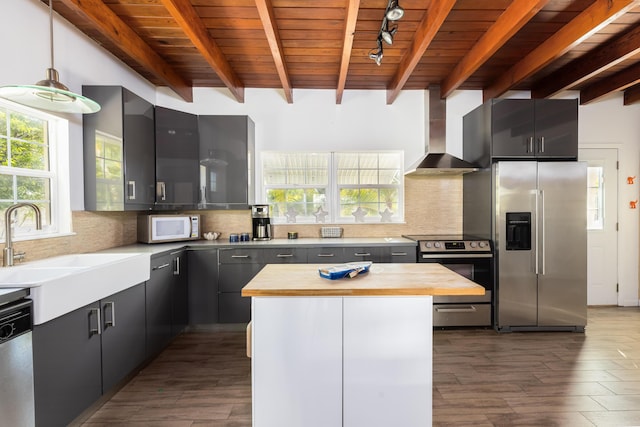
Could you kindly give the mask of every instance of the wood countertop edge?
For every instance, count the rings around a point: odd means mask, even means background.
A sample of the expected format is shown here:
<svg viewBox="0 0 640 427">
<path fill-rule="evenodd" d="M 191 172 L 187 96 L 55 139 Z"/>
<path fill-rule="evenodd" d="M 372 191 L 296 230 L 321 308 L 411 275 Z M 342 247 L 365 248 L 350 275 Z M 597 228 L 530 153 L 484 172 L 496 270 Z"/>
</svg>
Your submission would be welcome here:
<svg viewBox="0 0 640 427">
<path fill-rule="evenodd" d="M 442 288 L 438 289 L 428 288 L 407 288 L 409 289 L 395 288 L 359 289 L 355 288 L 343 289 L 345 288 L 311 289 L 243 289 L 241 293 L 242 297 L 292 296 L 454 296 L 485 295 L 485 289 L 478 285 L 478 288 Z"/>
</svg>

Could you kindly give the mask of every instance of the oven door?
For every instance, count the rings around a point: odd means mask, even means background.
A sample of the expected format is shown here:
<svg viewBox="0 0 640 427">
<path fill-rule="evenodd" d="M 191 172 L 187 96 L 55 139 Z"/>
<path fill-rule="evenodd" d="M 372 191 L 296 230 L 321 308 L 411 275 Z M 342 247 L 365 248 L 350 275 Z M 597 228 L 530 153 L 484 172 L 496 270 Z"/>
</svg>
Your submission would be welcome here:
<svg viewBox="0 0 640 427">
<path fill-rule="evenodd" d="M 485 287 L 485 296 L 434 296 L 433 321 L 435 327 L 492 326 L 492 300 L 493 282 L 492 278 L 493 258 L 491 254 L 466 254 L 421 254 L 420 262 L 426 262 L 439 263 L 453 271 L 472 281 Z"/>
</svg>

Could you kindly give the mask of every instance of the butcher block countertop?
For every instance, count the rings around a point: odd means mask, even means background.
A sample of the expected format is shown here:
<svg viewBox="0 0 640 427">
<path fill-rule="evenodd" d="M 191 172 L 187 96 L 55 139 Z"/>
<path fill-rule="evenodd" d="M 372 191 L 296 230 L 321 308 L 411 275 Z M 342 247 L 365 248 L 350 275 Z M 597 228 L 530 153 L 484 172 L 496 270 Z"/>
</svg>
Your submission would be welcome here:
<svg viewBox="0 0 640 427">
<path fill-rule="evenodd" d="M 319 269 L 332 266 L 328 264 L 267 264 L 242 290 L 242 296 L 249 297 L 276 296 L 382 296 L 469 295 L 484 295 L 485 289 L 479 285 L 437 263 L 381 263 L 371 265 L 369 272 L 360 274 L 353 278 L 330 280 L 319 276 Z"/>
</svg>

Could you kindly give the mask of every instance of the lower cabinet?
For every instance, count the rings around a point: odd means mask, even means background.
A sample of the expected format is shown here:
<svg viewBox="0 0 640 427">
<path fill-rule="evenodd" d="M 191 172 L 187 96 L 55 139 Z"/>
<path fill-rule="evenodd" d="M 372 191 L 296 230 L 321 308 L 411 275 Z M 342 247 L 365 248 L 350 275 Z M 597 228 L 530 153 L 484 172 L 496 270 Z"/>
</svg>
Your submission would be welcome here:
<svg viewBox="0 0 640 427">
<path fill-rule="evenodd" d="M 177 334 L 184 330 L 188 322 L 188 305 L 187 264 L 184 260 L 185 251 L 179 251 L 152 257 L 150 277 L 146 286 L 146 325 L 147 329 L 146 350 L 147 357 L 153 357 L 165 348 Z"/>
<path fill-rule="evenodd" d="M 218 257 L 219 261 L 218 268 L 218 322 L 223 323 L 248 323 L 251 317 L 250 312 L 251 307 L 250 299 L 241 296 L 241 289 L 264 267 L 264 253 L 262 249 L 250 248 L 220 248 Z"/>
<path fill-rule="evenodd" d="M 67 425 L 144 361 L 145 355 L 145 330 L 144 315 L 145 285 L 140 284 L 40 325 L 35 326 L 33 332 L 34 377 L 36 426 L 58 426 Z"/>
<path fill-rule="evenodd" d="M 217 285 L 218 277 L 218 249 L 208 249 L 204 250 L 189 250 L 188 255 L 188 289 L 189 325 L 204 325 L 218 323 L 218 289 Z"/>
</svg>

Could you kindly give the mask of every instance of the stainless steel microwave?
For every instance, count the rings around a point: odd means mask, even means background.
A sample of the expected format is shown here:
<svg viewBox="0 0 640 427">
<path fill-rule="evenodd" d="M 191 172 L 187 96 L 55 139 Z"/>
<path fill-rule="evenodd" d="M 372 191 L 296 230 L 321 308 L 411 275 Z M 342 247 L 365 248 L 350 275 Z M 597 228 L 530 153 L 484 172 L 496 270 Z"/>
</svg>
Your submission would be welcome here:
<svg viewBox="0 0 640 427">
<path fill-rule="evenodd" d="M 139 215 L 137 221 L 137 231 L 138 241 L 144 243 L 159 243 L 190 240 L 198 240 L 200 237 L 200 224 L 201 220 L 200 215 L 170 215 Z"/>
</svg>

